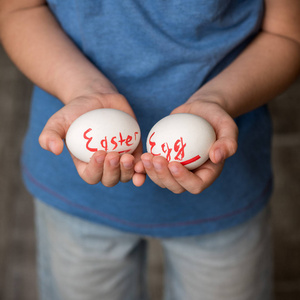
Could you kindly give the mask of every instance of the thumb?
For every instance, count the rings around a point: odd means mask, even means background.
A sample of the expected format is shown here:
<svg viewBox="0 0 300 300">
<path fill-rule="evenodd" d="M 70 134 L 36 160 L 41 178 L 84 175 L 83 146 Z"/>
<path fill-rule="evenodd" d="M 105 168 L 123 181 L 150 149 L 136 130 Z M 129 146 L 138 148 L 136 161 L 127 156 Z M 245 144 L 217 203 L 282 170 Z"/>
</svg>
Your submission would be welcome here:
<svg viewBox="0 0 300 300">
<path fill-rule="evenodd" d="M 39 137 L 39 143 L 42 148 L 55 154 L 58 155 L 63 151 L 64 144 L 63 139 L 65 138 L 66 132 L 65 128 L 59 123 L 54 123 L 50 118 L 49 120 L 45 126 Z"/>
</svg>

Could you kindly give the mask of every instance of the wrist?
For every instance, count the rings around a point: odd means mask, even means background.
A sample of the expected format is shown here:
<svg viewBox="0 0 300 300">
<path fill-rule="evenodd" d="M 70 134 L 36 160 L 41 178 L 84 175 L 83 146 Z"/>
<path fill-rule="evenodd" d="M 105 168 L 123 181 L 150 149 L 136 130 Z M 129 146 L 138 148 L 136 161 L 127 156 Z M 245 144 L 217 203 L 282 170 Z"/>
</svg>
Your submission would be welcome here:
<svg viewBox="0 0 300 300">
<path fill-rule="evenodd" d="M 89 79 L 84 82 L 81 82 L 80 85 L 74 86 L 75 87 L 72 86 L 69 90 L 65 89 L 66 90 L 61 91 L 60 95 L 56 95 L 64 104 L 68 104 L 71 101 L 77 98 L 88 97 L 95 95 L 108 94 L 118 94 L 118 90 L 117 89 L 108 79 L 104 78 L 92 78 L 94 79 Z"/>
<path fill-rule="evenodd" d="M 231 115 L 229 105 L 227 100 L 225 96 L 219 92 L 217 91 L 202 91 L 200 88 L 198 91 L 191 96 L 187 102 L 188 103 L 192 103 L 197 101 L 215 104 L 219 106 L 226 112 L 230 115 Z"/>
</svg>

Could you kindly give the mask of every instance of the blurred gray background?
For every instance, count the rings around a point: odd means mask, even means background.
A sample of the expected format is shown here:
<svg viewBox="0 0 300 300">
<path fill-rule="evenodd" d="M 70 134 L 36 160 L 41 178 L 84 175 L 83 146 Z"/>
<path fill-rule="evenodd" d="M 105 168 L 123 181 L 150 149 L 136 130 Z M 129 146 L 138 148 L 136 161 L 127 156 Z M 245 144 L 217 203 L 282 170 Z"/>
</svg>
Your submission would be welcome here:
<svg viewBox="0 0 300 300">
<path fill-rule="evenodd" d="M 19 159 L 22 141 L 26 129 L 29 110 L 32 85 L 12 64 L 0 47 L 0 169 L 0 288 L 0 300 L 37 300 L 36 291 L 34 220 L 33 207 L 31 197 L 23 186 L 20 171 L 20 163 Z M 274 277 L 276 300 L 300 300 L 300 294 L 300 158 L 299 154 L 300 148 L 300 77 L 288 90 L 272 101 L 269 105 L 273 120 L 274 127 L 273 150 L 273 158 L 275 181 L 275 187 L 272 199 L 275 273 Z M 155 240 L 150 240 L 149 275 L 150 294 L 152 295 L 152 300 L 159 300 L 162 292 L 162 255 L 160 247 Z"/>
</svg>

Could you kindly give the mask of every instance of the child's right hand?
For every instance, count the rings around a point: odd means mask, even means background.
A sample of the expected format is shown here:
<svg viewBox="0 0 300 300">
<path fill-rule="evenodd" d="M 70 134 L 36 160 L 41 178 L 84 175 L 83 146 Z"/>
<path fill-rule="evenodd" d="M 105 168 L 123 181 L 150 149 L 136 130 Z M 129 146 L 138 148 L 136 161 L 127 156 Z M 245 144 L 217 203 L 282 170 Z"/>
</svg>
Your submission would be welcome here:
<svg viewBox="0 0 300 300">
<path fill-rule="evenodd" d="M 46 124 L 40 136 L 39 141 L 41 147 L 57 155 L 62 152 L 64 145 L 64 140 L 68 129 L 72 122 L 81 115 L 92 110 L 102 108 L 114 108 L 125 112 L 135 118 L 134 113 L 125 97 L 116 92 L 111 93 L 94 93 L 78 97 L 72 100 L 50 118 Z M 133 154 L 125 154 L 121 155 L 115 152 L 107 153 L 103 151 L 97 151 L 92 157 L 89 163 L 82 162 L 76 158 L 71 154 L 73 160 L 79 175 L 85 181 L 90 184 L 96 184 L 100 182 L 107 187 L 111 187 L 115 185 L 119 182 L 128 182 L 135 176 L 134 184 L 141 186 L 145 179 L 145 174 L 135 174 L 134 170 L 135 163 L 140 160 L 142 153 L 142 145 L 141 142 Z"/>
<path fill-rule="evenodd" d="M 115 88 L 108 78 L 88 59 L 63 30 L 50 10 L 45 0 L 18 0 L 14 1 L 6 0 L 0 2 L 0 18 L 1 22 L 0 39 L 9 56 L 24 74 L 43 90 L 55 96 L 66 105 L 50 118 L 40 136 L 40 145 L 45 149 L 57 155 L 61 153 L 64 145 L 63 140 L 71 123 L 82 114 L 98 108 L 114 108 L 129 113 L 134 118 L 134 114 L 127 101 L 122 95 L 118 94 Z M 134 162 L 139 160 L 142 153 L 142 146 L 140 145 L 132 155 L 126 154 L 121 156 L 117 153 L 96 152 L 89 163 L 84 163 L 73 157 L 74 163 L 80 176 L 88 183 L 95 184 L 101 181 L 106 186 L 113 186 L 120 181 L 125 182 L 133 179 L 135 185 L 142 185 L 145 179 L 145 173 L 134 174 Z"/>
</svg>

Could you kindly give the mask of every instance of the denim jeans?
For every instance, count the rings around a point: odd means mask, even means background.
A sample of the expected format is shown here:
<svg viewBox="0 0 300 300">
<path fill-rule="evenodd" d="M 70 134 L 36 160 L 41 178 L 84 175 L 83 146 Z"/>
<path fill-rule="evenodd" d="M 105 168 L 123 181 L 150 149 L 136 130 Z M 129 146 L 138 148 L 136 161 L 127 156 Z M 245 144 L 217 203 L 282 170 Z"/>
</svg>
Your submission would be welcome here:
<svg viewBox="0 0 300 300">
<path fill-rule="evenodd" d="M 36 220 L 38 248 L 38 267 L 40 294 L 40 300 L 142 300 L 147 299 L 146 272 L 147 239 L 145 237 L 121 231 L 87 221 L 64 213 L 36 200 Z M 159 239 L 163 248 L 165 265 L 164 294 L 164 300 L 272 300 L 272 263 L 271 236 L 269 218 L 269 209 L 265 209 L 254 218 L 241 225 L 216 233 L 190 237 Z"/>
</svg>

